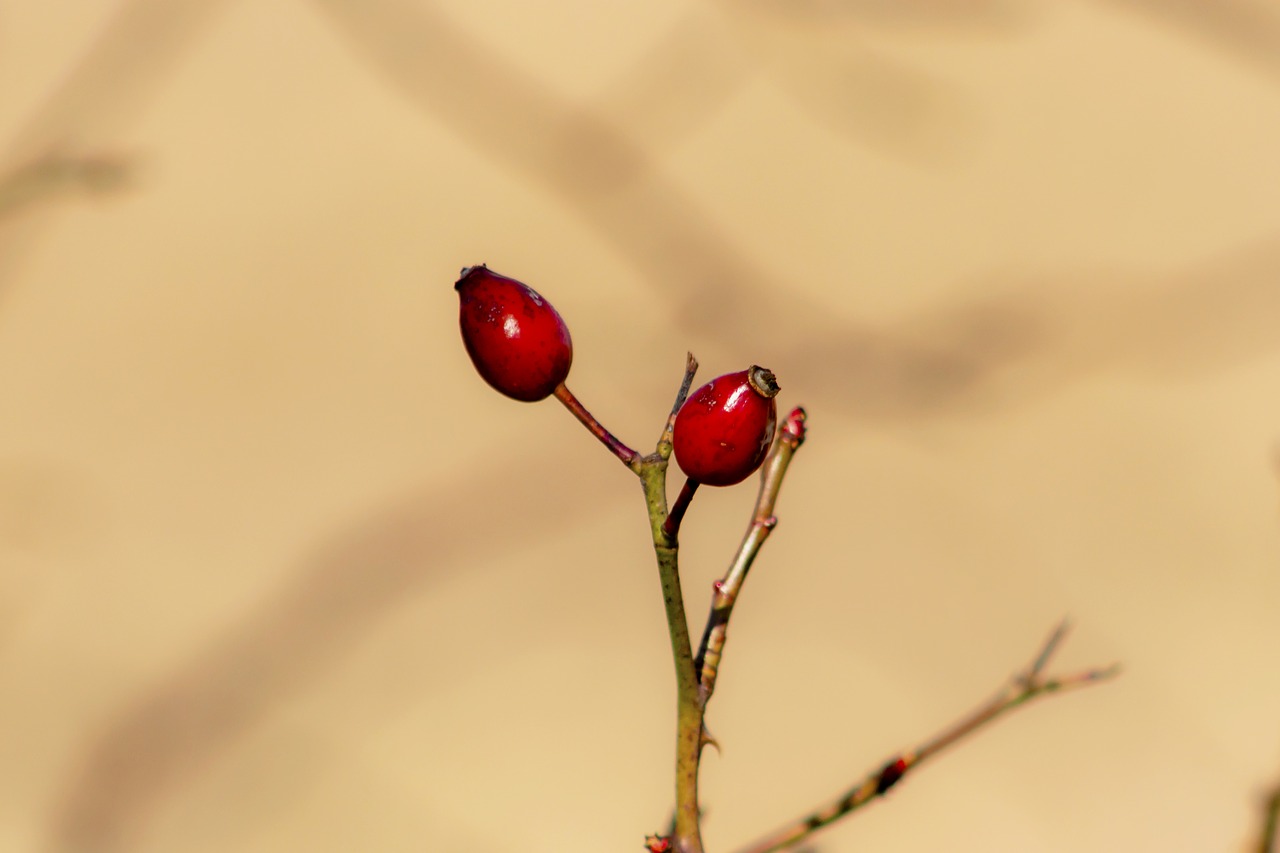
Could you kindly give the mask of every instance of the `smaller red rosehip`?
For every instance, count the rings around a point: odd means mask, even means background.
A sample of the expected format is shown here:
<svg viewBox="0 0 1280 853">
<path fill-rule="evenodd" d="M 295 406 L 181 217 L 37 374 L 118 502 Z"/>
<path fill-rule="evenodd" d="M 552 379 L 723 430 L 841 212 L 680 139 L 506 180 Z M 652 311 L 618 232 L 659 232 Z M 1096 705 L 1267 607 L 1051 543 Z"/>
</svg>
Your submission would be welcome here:
<svg viewBox="0 0 1280 853">
<path fill-rule="evenodd" d="M 483 264 L 463 269 L 455 286 L 460 298 L 460 326 L 465 347 L 481 377 L 498 392 L 517 400 L 534 403 L 547 397 L 567 378 L 572 361 L 572 342 L 566 325 L 557 311 L 539 294 L 520 281 L 494 273 Z"/>
<path fill-rule="evenodd" d="M 713 486 L 728 486 L 742 481 L 760 467 L 771 445 L 776 425 L 776 404 L 774 398 L 780 390 L 773 372 L 753 365 L 750 369 L 718 377 L 700 388 L 689 397 L 678 413 L 673 431 L 673 449 L 680 467 L 692 481 Z"/>
</svg>

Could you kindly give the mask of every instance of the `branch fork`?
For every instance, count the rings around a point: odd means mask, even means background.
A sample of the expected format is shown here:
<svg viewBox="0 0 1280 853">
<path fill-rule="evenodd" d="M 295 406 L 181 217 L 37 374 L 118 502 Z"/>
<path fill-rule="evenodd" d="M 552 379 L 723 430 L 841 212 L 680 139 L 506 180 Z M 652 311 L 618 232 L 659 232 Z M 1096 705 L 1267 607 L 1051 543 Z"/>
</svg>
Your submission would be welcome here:
<svg viewBox="0 0 1280 853">
<path fill-rule="evenodd" d="M 689 394 L 698 363 L 690 352 L 676 400 L 653 452 L 645 456 L 625 445 L 593 417 L 562 382 L 553 395 L 642 482 L 671 642 L 677 685 L 676 804 L 670 831 L 645 838 L 645 848 L 653 853 L 704 853 L 699 826 L 698 773 L 703 746 L 714 744 L 705 727 L 705 711 L 714 692 L 733 610 L 753 563 L 778 522 L 775 507 L 782 484 L 793 457 L 806 438 L 806 412 L 796 406 L 781 425 L 760 472 L 760 486 L 751 520 L 727 571 L 713 585 L 710 609 L 696 654 L 693 650 L 679 576 L 678 541 L 679 527 L 698 487 L 697 481 L 688 479 L 669 510 L 665 486 L 676 417 Z M 772 853 L 794 847 L 819 830 L 886 794 L 922 763 L 994 721 L 1005 713 L 1039 697 L 1104 681 L 1118 674 L 1117 665 L 1058 677 L 1045 676 L 1046 668 L 1070 629 L 1065 620 L 1056 627 L 1025 669 L 1014 676 L 993 698 L 918 745 L 890 758 L 829 804 L 782 827 L 738 852 L 743 853 Z"/>
</svg>

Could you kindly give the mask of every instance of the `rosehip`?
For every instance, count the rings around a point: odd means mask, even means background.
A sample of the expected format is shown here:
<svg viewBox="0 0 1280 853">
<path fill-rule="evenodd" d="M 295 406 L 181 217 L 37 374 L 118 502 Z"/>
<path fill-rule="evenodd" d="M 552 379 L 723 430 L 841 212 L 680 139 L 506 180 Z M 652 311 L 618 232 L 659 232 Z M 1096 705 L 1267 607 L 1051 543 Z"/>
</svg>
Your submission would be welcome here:
<svg viewBox="0 0 1280 853">
<path fill-rule="evenodd" d="M 674 425 L 673 448 L 680 467 L 692 481 L 714 486 L 734 485 L 750 476 L 762 463 L 772 442 L 776 424 L 776 406 L 774 398 L 780 389 L 772 372 L 757 365 L 747 370 L 718 377 L 700 388 L 689 397 L 679 412 Z"/>
<path fill-rule="evenodd" d="M 521 282 L 495 273 L 482 264 L 463 269 L 455 286 L 460 298 L 460 326 L 465 347 L 481 377 L 500 393 L 520 401 L 533 402 L 547 398 L 566 380 L 572 361 L 572 343 L 568 329 L 558 312 L 539 294 Z"/>
</svg>

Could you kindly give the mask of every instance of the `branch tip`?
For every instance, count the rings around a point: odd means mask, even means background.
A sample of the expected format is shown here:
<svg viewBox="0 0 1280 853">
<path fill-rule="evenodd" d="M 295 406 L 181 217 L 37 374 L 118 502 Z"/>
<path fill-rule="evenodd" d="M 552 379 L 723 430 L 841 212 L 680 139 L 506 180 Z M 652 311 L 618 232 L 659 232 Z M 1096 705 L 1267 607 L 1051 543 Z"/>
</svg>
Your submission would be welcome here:
<svg viewBox="0 0 1280 853">
<path fill-rule="evenodd" d="M 1032 683 L 1045 668 L 1071 629 L 1069 619 L 1064 617 L 1058 624 L 1044 644 L 1029 669 L 1025 678 L 1027 683 Z"/>
<path fill-rule="evenodd" d="M 797 406 L 789 413 L 782 426 L 782 437 L 791 443 L 793 448 L 798 448 L 804 441 L 806 437 L 806 424 L 807 414 L 804 408 Z"/>
<path fill-rule="evenodd" d="M 691 389 L 693 379 L 699 366 L 697 360 L 691 352 L 687 352 L 685 372 L 674 403 L 657 446 L 657 454 L 664 459 L 669 459 L 671 451 L 671 445 L 674 428 L 675 420 Z"/>
</svg>

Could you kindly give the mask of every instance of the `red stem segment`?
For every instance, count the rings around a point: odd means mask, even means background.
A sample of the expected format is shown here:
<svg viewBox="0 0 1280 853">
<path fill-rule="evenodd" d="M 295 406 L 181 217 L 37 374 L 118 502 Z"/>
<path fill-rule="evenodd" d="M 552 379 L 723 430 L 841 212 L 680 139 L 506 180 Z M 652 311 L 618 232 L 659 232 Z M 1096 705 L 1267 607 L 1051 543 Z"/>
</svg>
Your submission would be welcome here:
<svg viewBox="0 0 1280 853">
<path fill-rule="evenodd" d="M 687 478 L 668 516 L 663 525 L 663 531 L 670 543 L 675 544 L 678 539 L 678 535 L 682 520 L 688 508 L 699 485 L 699 481 Z"/>
<path fill-rule="evenodd" d="M 640 456 L 637 452 L 628 447 L 611 433 L 589 412 L 562 382 L 553 392 L 554 396 L 598 439 L 626 466 L 633 467 Z"/>
</svg>

